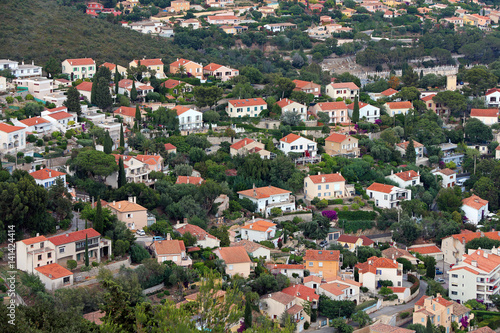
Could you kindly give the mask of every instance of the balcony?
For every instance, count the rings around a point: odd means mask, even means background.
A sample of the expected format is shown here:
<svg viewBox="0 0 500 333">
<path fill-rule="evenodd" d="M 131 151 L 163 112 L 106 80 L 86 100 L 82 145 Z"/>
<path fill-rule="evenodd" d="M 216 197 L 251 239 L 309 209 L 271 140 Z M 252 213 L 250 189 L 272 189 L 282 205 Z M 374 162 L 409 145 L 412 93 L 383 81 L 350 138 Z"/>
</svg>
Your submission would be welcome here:
<svg viewBox="0 0 500 333">
<path fill-rule="evenodd" d="M 95 244 L 90 244 L 88 245 L 88 249 L 92 249 L 93 248 L 98 247 L 99 244 L 97 243 L 93 243 Z M 85 249 L 85 246 L 81 246 L 83 247 L 76 247 L 76 251 L 79 252 L 77 251 L 81 251 Z"/>
<path fill-rule="evenodd" d="M 278 202 L 274 202 L 266 204 L 266 207 L 273 207 L 280 206 L 284 205 L 291 204 L 295 203 L 295 197 L 293 196 L 289 196 L 291 197 L 287 200 Z"/>
</svg>

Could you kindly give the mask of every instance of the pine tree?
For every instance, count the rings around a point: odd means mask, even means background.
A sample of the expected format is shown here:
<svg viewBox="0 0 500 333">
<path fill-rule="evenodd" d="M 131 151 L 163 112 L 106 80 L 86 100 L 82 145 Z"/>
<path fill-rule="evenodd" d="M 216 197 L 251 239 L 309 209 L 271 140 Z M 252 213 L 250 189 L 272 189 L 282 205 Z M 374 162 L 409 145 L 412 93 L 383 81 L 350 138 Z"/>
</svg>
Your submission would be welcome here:
<svg viewBox="0 0 500 333">
<path fill-rule="evenodd" d="M 123 125 L 121 125 L 120 132 L 120 145 L 121 147 L 125 147 L 125 141 L 124 136 Z"/>
<path fill-rule="evenodd" d="M 410 138 L 405 152 L 406 160 L 410 163 L 415 163 L 416 159 L 416 154 L 413 139 Z"/>
<path fill-rule="evenodd" d="M 96 86 L 95 101 L 96 102 L 92 104 L 96 104 L 98 107 L 105 110 L 110 108 L 111 107 L 113 103 L 109 87 L 109 81 L 104 77 L 102 77 L 97 80 L 97 83 L 93 82 L 93 86 Z"/>
<path fill-rule="evenodd" d="M 135 81 L 133 81 L 133 84 L 131 89 L 130 96 L 131 101 L 136 101 L 137 99 L 137 90 L 135 85 Z"/>
<path fill-rule="evenodd" d="M 121 78 L 120 74 L 118 72 L 118 66 L 116 63 L 115 68 L 114 78 L 115 90 L 115 95 L 118 95 L 119 87 L 119 82 Z"/>
<path fill-rule="evenodd" d="M 245 329 L 251 328 L 252 326 L 252 319 L 253 321 L 252 314 L 252 310 L 250 302 L 247 299 L 245 304 L 244 319 L 244 323 Z"/>
<path fill-rule="evenodd" d="M 111 154 L 112 153 L 112 149 L 113 143 L 112 139 L 110 136 L 109 131 L 106 131 L 104 141 L 103 147 L 104 146 L 103 152 L 107 154 Z"/>
<path fill-rule="evenodd" d="M 118 188 L 122 187 L 122 186 L 126 185 L 126 176 L 125 172 L 124 165 L 122 158 L 120 156 L 119 160 L 119 164 L 118 179 Z"/>
<path fill-rule="evenodd" d="M 97 200 L 96 207 L 96 211 L 94 221 L 94 229 L 102 235 L 104 231 L 104 224 L 102 212 L 102 207 L 100 197 L 98 197 Z"/>
<path fill-rule="evenodd" d="M 360 114 L 359 111 L 359 106 L 358 97 L 356 94 L 354 101 L 353 111 L 351 119 L 352 122 L 355 123 L 359 122 L 359 118 Z"/>
<path fill-rule="evenodd" d="M 67 107 L 69 112 L 76 112 L 79 118 L 81 114 L 80 95 L 78 91 L 75 87 L 70 87 L 67 92 L 67 98 L 63 105 Z"/>
<path fill-rule="evenodd" d="M 89 265 L 89 261 L 88 244 L 88 235 L 86 235 L 85 246 L 85 252 L 84 256 L 85 262 L 85 266 L 88 267 Z"/>
<path fill-rule="evenodd" d="M 139 105 L 136 105 L 135 120 L 136 125 L 137 123 L 137 128 L 141 128 L 139 126 L 141 122 L 141 113 L 139 107 Z"/>
</svg>

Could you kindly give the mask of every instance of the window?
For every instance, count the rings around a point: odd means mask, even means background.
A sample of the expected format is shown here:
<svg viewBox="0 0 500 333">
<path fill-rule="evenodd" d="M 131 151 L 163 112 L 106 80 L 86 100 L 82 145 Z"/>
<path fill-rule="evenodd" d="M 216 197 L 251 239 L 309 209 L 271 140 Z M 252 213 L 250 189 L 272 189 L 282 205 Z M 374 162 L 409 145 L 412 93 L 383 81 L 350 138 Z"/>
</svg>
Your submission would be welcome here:
<svg viewBox="0 0 500 333">
<path fill-rule="evenodd" d="M 458 275 L 456 274 L 452 274 L 452 278 L 458 278 Z"/>
<path fill-rule="evenodd" d="M 447 312 L 448 316 L 450 313 L 450 309 L 448 307 Z"/>
<path fill-rule="evenodd" d="M 229 265 L 228 268 L 229 270 L 233 270 L 233 265 Z"/>
<path fill-rule="evenodd" d="M 318 190 L 321 190 L 321 185 L 318 185 Z"/>
<path fill-rule="evenodd" d="M 65 283 L 65 284 L 70 282 L 70 277 L 64 277 L 63 279 L 63 283 Z"/>
<path fill-rule="evenodd" d="M 59 253 L 64 253 L 65 251 L 65 247 L 61 247 L 60 249 L 59 247 Z"/>
<path fill-rule="evenodd" d="M 72 71 L 78 71 L 78 68 L 76 67 L 72 69 L 74 70 Z"/>
<path fill-rule="evenodd" d="M 47 258 L 51 258 L 52 257 L 52 253 L 49 252 L 47 255 Z"/>
<path fill-rule="evenodd" d="M 38 259 L 39 261 L 42 260 L 42 255 L 38 255 Z"/>
<path fill-rule="evenodd" d="M 384 200 L 387 200 L 388 196 L 386 195 L 384 195 Z"/>
<path fill-rule="evenodd" d="M 313 262 L 309 262 L 309 266 L 312 267 L 314 265 Z"/>
<path fill-rule="evenodd" d="M 323 262 L 319 262 L 319 267 L 323 267 Z"/>
<path fill-rule="evenodd" d="M 127 218 L 132 218 L 133 216 L 133 214 L 127 214 Z"/>
<path fill-rule="evenodd" d="M 424 318 L 421 318 L 421 322 L 423 323 L 424 322 Z"/>
<path fill-rule="evenodd" d="M 381 275 L 382 271 L 381 273 L 381 270 L 376 270 L 376 275 Z"/>
<path fill-rule="evenodd" d="M 40 248 L 43 248 L 44 246 L 44 242 L 41 242 L 40 244 Z"/>
<path fill-rule="evenodd" d="M 440 321 L 440 315 L 438 315 L 437 320 L 438 324 Z"/>
<path fill-rule="evenodd" d="M 329 184 L 325 185 L 325 189 L 329 190 L 327 189 L 329 189 L 329 185 L 327 185 Z"/>
<path fill-rule="evenodd" d="M 433 311 L 435 311 L 435 304 L 433 304 Z"/>
</svg>

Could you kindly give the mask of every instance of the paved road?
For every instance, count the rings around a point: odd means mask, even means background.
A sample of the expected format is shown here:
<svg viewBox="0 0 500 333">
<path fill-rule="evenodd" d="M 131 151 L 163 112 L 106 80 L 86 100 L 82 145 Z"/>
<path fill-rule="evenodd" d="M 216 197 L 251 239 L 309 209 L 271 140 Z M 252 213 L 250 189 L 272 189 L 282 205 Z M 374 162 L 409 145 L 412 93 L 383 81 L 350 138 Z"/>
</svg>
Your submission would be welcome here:
<svg viewBox="0 0 500 333">
<path fill-rule="evenodd" d="M 405 310 L 412 309 L 417 301 L 424 295 L 427 288 L 427 284 L 424 280 L 420 280 L 420 288 L 419 293 L 415 299 L 414 299 L 410 302 L 402 305 L 385 307 L 369 315 L 371 319 L 373 319 L 381 315 L 385 315 L 390 316 L 397 313 Z"/>
</svg>

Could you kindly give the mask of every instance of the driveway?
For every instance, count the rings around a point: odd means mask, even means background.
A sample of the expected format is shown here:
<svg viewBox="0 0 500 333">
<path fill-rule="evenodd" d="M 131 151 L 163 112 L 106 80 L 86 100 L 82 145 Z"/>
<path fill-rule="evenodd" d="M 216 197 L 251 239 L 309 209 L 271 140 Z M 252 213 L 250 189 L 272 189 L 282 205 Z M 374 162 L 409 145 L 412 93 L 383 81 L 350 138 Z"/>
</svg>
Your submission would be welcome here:
<svg viewBox="0 0 500 333">
<path fill-rule="evenodd" d="M 427 284 L 424 280 L 420 280 L 420 289 L 418 295 L 411 301 L 405 304 L 395 306 L 391 306 L 385 307 L 369 315 L 371 319 L 373 319 L 381 315 L 384 315 L 391 316 L 399 312 L 407 310 L 414 308 L 415 303 L 423 296 L 425 295 L 425 292 L 427 288 Z"/>
</svg>

